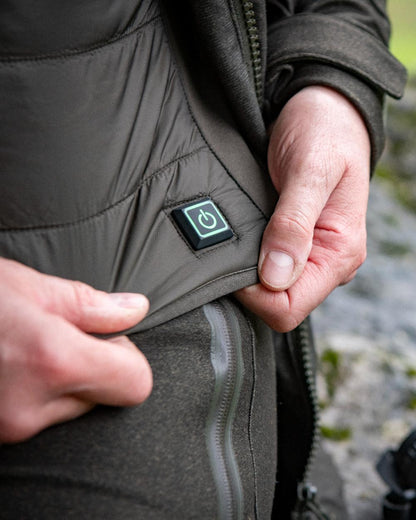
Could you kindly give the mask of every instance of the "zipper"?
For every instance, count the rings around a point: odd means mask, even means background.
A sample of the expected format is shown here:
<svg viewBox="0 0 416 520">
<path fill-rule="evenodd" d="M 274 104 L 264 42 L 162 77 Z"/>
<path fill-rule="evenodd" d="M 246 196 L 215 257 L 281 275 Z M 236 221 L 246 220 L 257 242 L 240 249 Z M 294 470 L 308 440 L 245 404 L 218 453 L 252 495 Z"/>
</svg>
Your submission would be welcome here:
<svg viewBox="0 0 416 520">
<path fill-rule="evenodd" d="M 309 480 L 312 467 L 319 444 L 320 438 L 319 429 L 320 411 L 315 379 L 315 374 L 313 354 L 313 342 L 309 323 L 305 320 L 296 329 L 298 343 L 301 351 L 302 366 L 307 390 L 312 413 L 312 436 L 310 446 L 309 454 L 307 459 L 302 477 L 302 482 L 305 483 Z"/>
<path fill-rule="evenodd" d="M 317 489 L 309 482 L 311 469 L 315 459 L 320 440 L 319 421 L 319 402 L 316 387 L 313 354 L 313 342 L 309 319 L 305 319 L 293 332 L 295 340 L 301 350 L 301 361 L 304 378 L 312 414 L 312 430 L 310 446 L 302 477 L 297 490 L 297 502 L 292 515 L 293 520 L 309 519 L 330 520 L 329 516 L 322 511 L 317 501 Z M 249 0 L 241 0 L 249 48 L 249 53 L 251 60 L 253 81 L 256 95 L 259 105 L 262 106 L 263 98 L 263 83 L 261 54 L 259 34 L 253 2 Z"/>
<path fill-rule="evenodd" d="M 330 517 L 321 508 L 317 498 L 317 488 L 309 482 L 311 470 L 316 457 L 317 450 L 320 442 L 320 432 L 319 428 L 320 412 L 318 396 L 316 386 L 313 353 L 314 352 L 312 334 L 309 319 L 302 322 L 293 332 L 295 342 L 300 349 L 303 374 L 312 414 L 312 431 L 309 452 L 305 464 L 301 480 L 298 485 L 297 492 L 297 500 L 294 511 L 292 513 L 292 520 L 330 520 Z"/>
<path fill-rule="evenodd" d="M 238 320 L 231 305 L 224 301 L 217 301 L 204 305 L 203 309 L 206 317 L 211 327 L 211 362 L 214 370 L 215 380 L 214 394 L 212 399 L 206 427 L 207 435 L 207 446 L 218 498 L 218 512 L 217 519 L 222 520 L 243 520 L 244 505 L 242 485 L 232 440 L 232 429 L 241 389 L 244 372 L 242 349 L 242 342 Z"/>
<path fill-rule="evenodd" d="M 263 82 L 261 54 L 259 34 L 253 2 L 248 0 L 242 0 L 242 8 L 243 12 L 251 62 L 253 79 L 255 91 L 259 106 L 262 106 L 263 98 Z"/>
</svg>

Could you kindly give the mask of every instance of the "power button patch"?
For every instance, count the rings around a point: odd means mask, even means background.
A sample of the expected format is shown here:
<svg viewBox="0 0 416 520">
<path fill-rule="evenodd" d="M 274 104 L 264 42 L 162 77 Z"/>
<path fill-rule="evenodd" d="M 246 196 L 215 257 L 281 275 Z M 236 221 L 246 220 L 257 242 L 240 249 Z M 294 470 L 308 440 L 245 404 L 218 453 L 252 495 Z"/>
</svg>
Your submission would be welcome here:
<svg viewBox="0 0 416 520">
<path fill-rule="evenodd" d="M 172 211 L 172 215 L 177 224 L 188 241 L 195 250 L 199 250 L 226 240 L 232 237 L 233 233 L 225 219 L 213 201 L 209 197 L 195 202 L 186 204 Z"/>
</svg>

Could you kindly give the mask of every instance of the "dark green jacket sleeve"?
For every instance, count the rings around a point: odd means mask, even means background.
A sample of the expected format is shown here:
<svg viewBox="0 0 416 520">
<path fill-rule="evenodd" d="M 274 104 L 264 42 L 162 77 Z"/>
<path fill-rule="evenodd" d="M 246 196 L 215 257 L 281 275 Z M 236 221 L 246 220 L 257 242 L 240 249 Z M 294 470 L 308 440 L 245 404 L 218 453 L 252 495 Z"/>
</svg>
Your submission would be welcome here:
<svg viewBox="0 0 416 520">
<path fill-rule="evenodd" d="M 383 119 L 383 101 L 385 93 L 398 99 L 402 94 L 406 79 L 406 71 L 388 50 L 390 27 L 384 0 L 350 0 L 346 3 L 335 0 L 268 0 L 267 7 L 268 31 L 268 42 L 265 99 L 265 113 L 268 120 L 274 118 L 287 100 L 305 86 L 318 84 L 333 87 L 348 97 L 360 111 L 368 127 L 372 146 L 372 163 L 374 164 L 381 154 L 384 144 Z"/>
</svg>

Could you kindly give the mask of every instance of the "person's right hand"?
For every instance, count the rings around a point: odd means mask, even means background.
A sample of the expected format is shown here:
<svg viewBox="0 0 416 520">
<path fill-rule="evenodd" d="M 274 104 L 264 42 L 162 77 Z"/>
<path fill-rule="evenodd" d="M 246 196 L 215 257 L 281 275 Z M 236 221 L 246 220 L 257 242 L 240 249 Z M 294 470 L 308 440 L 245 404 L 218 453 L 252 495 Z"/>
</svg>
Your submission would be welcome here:
<svg viewBox="0 0 416 520">
<path fill-rule="evenodd" d="M 89 333 L 108 334 L 127 329 L 143 319 L 148 309 L 148 300 L 141 294 L 121 293 L 109 294 L 95 289 L 85 284 L 42 274 L 17 262 L 0 258 L 0 443 L 20 442 L 33 436 L 50 425 L 72 419 L 86 413 L 97 403 L 116 406 L 129 406 L 141 403 L 149 396 L 152 388 L 152 371 L 144 355 L 123 335 L 111 340 L 98 339 Z"/>
</svg>

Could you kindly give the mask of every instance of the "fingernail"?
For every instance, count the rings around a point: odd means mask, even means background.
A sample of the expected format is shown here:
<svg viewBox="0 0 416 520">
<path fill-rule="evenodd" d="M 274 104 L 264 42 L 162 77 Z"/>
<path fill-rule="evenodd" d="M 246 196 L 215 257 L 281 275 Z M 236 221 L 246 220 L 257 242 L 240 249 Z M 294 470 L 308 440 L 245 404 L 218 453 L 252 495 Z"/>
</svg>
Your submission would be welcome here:
<svg viewBox="0 0 416 520">
<path fill-rule="evenodd" d="M 291 280 L 293 275 L 294 265 L 294 261 L 288 254 L 278 251 L 271 251 L 267 253 L 261 266 L 261 273 L 263 281 L 272 287 L 279 288 L 287 287 Z"/>
<path fill-rule="evenodd" d="M 132 293 L 110 293 L 109 296 L 113 304 L 119 307 L 126 308 L 141 308 L 145 305 L 147 305 L 147 301 L 146 297 L 140 294 Z"/>
</svg>

